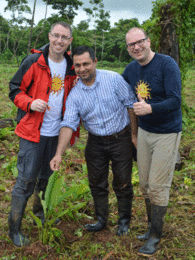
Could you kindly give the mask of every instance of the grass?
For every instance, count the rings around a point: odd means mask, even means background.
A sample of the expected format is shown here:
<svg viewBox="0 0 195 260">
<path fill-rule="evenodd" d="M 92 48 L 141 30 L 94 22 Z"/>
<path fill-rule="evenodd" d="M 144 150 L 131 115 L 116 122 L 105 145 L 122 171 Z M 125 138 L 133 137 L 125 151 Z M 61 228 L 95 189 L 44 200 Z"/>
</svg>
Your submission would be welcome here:
<svg viewBox="0 0 195 260">
<path fill-rule="evenodd" d="M 0 114 L 0 118 L 14 118 L 14 114 L 15 115 L 17 110 L 10 100 L 8 96 L 9 92 L 9 87 L 8 89 L 9 82 L 12 78 L 16 71 L 17 71 L 18 67 L 4 64 L 0 64 L 0 109 L 1 113 Z"/>
<path fill-rule="evenodd" d="M 195 104 L 194 100 L 195 94 L 195 86 L 194 81 L 195 77 L 195 73 L 194 69 L 189 69 L 187 72 L 186 76 L 185 87 L 183 92 L 185 97 L 185 101 L 187 102 L 188 106 L 194 109 L 195 109 Z"/>
<path fill-rule="evenodd" d="M 13 129 L 8 128 L 0 133 L 0 165 L 1 169 L 0 174 L 0 259 L 4 260 L 13 259 L 40 259 L 52 259 L 72 260 L 76 259 L 105 260 L 125 260 L 130 259 L 135 260 L 146 259 L 137 254 L 138 250 L 144 243 L 136 239 L 136 235 L 146 231 L 147 223 L 144 201 L 139 188 L 137 166 L 135 162 L 133 170 L 134 196 L 130 234 L 129 236 L 120 238 L 116 236 L 117 220 L 118 220 L 117 203 L 115 195 L 112 189 L 112 173 L 109 174 L 109 199 L 110 211 L 108 224 L 106 229 L 97 233 L 88 233 L 84 228 L 84 224 L 92 222 L 95 216 L 93 203 L 90 192 L 76 196 L 72 195 L 67 198 L 56 208 L 56 212 L 62 209 L 70 209 L 78 203 L 87 202 L 85 206 L 77 211 L 71 211 L 62 217 L 62 222 L 56 227 L 60 232 L 44 246 L 40 239 L 40 230 L 32 224 L 33 219 L 30 213 L 32 209 L 32 198 L 29 200 L 22 224 L 22 231 L 31 238 L 31 244 L 23 248 L 15 248 L 12 244 L 7 234 L 8 228 L 7 219 L 10 208 L 11 192 L 15 181 L 16 161 L 18 150 L 18 138 L 14 133 Z M 182 135 L 180 150 L 184 167 L 179 171 L 175 171 L 172 185 L 170 193 L 170 199 L 164 225 L 164 236 L 160 244 L 160 249 L 155 256 L 148 258 L 152 260 L 159 259 L 195 260 L 195 254 L 194 248 L 195 242 L 195 160 L 192 152 L 195 145 L 195 133 L 194 122 L 185 114 L 187 126 Z M 78 185 L 87 178 L 86 166 L 84 156 L 84 149 L 87 137 L 87 132 L 81 127 L 81 137 L 76 147 L 67 150 L 62 166 L 58 174 L 65 176 L 65 184 L 63 189 L 67 190 L 75 185 Z M 14 118 L 16 112 L 11 107 L 11 102 L 8 97 L 8 83 L 17 68 L 11 67 L 0 66 L 0 115 L 9 117 Z M 192 100 L 195 98 L 194 85 L 195 87 L 195 69 L 190 69 L 186 78 L 184 94 L 185 100 L 189 106 L 195 109 L 195 105 Z"/>
</svg>

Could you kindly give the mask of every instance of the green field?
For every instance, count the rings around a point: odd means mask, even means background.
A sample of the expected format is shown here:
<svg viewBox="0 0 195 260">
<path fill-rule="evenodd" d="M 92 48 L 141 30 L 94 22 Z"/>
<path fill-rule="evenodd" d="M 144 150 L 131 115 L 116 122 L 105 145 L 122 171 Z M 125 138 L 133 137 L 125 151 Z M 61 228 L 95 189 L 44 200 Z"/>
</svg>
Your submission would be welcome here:
<svg viewBox="0 0 195 260">
<path fill-rule="evenodd" d="M 14 133 L 14 128 L 9 127 L 0 129 L 0 165 L 1 169 L 0 174 L 0 260 L 17 259 L 48 259 L 52 260 L 56 259 L 69 260 L 79 259 L 102 260 L 137 260 L 145 258 L 137 254 L 138 249 L 144 244 L 136 238 L 136 235 L 145 231 L 147 224 L 144 201 L 139 188 L 139 182 L 137 166 L 134 161 L 133 173 L 134 197 L 132 217 L 129 236 L 120 238 L 116 236 L 116 232 L 118 216 L 117 209 L 117 201 L 112 189 L 112 176 L 111 171 L 109 177 L 109 199 L 110 211 L 108 224 L 105 230 L 97 233 L 88 233 L 84 228 L 84 224 L 92 222 L 95 216 L 93 203 L 88 186 L 86 165 L 84 157 L 84 151 L 87 135 L 86 131 L 81 127 L 81 137 L 75 148 L 69 148 L 64 156 L 64 161 L 58 175 L 60 179 L 60 183 L 54 189 L 60 189 L 64 197 L 63 201 L 56 207 L 54 201 L 49 201 L 54 204 L 49 213 L 49 218 L 54 218 L 65 211 L 62 217 L 62 222 L 57 226 L 53 226 L 47 222 L 45 226 L 39 228 L 33 224 L 33 218 L 31 214 L 32 206 L 32 198 L 29 199 L 22 225 L 22 230 L 31 240 L 31 244 L 23 248 L 17 248 L 13 246 L 7 234 L 8 230 L 8 226 L 7 219 L 10 208 L 11 193 L 17 174 L 17 170 L 16 166 L 18 149 L 18 138 Z M 184 109 L 183 114 L 184 126 L 180 148 L 180 150 L 183 166 L 181 170 L 175 172 L 170 193 L 170 200 L 164 226 L 164 236 L 160 244 L 160 249 L 155 255 L 148 259 L 158 260 L 162 259 L 195 260 L 195 252 L 194 248 L 195 242 L 195 123 L 194 118 L 195 114 L 192 109 Z M 10 65 L 0 65 L 0 120 L 7 118 L 16 118 L 16 108 L 11 102 L 8 97 L 8 83 L 18 68 Z M 183 86 L 183 98 L 189 107 L 195 109 L 195 69 L 193 68 L 188 70 L 187 76 Z M 114 70 L 122 74 L 123 68 Z"/>
</svg>

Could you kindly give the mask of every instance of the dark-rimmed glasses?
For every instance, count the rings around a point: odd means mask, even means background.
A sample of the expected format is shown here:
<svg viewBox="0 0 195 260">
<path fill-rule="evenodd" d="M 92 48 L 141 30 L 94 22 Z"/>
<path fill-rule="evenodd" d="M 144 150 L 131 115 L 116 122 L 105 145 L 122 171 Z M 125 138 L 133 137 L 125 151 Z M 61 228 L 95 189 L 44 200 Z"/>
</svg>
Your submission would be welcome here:
<svg viewBox="0 0 195 260">
<path fill-rule="evenodd" d="M 127 49 L 133 49 L 134 48 L 136 44 L 140 47 L 145 43 L 143 42 L 149 38 L 147 36 L 146 38 L 139 40 L 133 43 L 126 44 Z"/>
<path fill-rule="evenodd" d="M 57 41 L 57 39 L 61 38 L 62 42 L 63 40 L 64 42 L 69 40 L 70 39 L 72 38 L 64 35 L 60 35 L 56 33 L 51 34 L 50 32 L 51 36 L 54 37 Z"/>
</svg>

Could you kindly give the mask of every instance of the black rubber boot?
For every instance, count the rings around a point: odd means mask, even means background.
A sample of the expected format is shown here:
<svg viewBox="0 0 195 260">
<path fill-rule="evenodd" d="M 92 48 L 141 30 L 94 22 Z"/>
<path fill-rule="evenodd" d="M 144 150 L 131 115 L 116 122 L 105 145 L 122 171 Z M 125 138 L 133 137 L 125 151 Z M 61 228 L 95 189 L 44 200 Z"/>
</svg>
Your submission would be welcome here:
<svg viewBox="0 0 195 260">
<path fill-rule="evenodd" d="M 45 220 L 44 211 L 42 206 L 40 196 L 39 198 L 39 194 L 42 190 L 43 192 L 42 197 L 44 200 L 45 196 L 45 191 L 47 186 L 48 180 L 44 179 L 39 179 L 34 191 L 33 211 L 33 212 L 41 221 L 43 226 L 45 222 Z M 61 221 L 60 219 L 56 219 L 54 223 L 54 224 L 58 225 Z M 36 225 L 35 219 L 33 222 L 34 225 Z"/>
<path fill-rule="evenodd" d="M 96 217 L 99 220 L 94 224 L 86 224 L 85 227 L 87 230 L 92 232 L 93 231 L 95 232 L 103 230 L 106 226 L 108 218 L 108 197 L 102 197 L 104 198 L 99 197 L 101 198 L 94 198 L 94 202 Z"/>
<path fill-rule="evenodd" d="M 142 255 L 146 256 L 150 256 L 154 254 L 158 249 L 158 245 L 162 236 L 162 232 L 163 226 L 164 221 L 163 220 L 167 210 L 167 207 L 165 206 L 161 206 L 151 205 L 151 228 L 148 239 L 144 246 L 143 246 L 139 249 L 139 253 Z"/>
<path fill-rule="evenodd" d="M 9 230 L 8 234 L 15 246 L 20 247 L 24 246 L 29 244 L 30 242 L 22 233 L 20 230 L 23 216 L 27 202 L 27 199 L 22 197 L 20 197 L 12 196 L 11 209 L 10 213 L 8 218 Z"/>
<path fill-rule="evenodd" d="M 129 225 L 131 217 L 132 201 L 132 199 L 122 198 L 118 198 L 118 212 L 119 216 L 118 225 L 118 229 L 116 234 L 117 236 L 121 236 L 128 235 L 129 233 Z"/>
<path fill-rule="evenodd" d="M 138 235 L 137 238 L 141 240 L 147 240 L 149 238 L 149 234 L 151 227 L 151 203 L 149 198 L 146 198 L 145 200 L 146 208 L 148 219 L 148 231 L 142 235 Z"/>
</svg>

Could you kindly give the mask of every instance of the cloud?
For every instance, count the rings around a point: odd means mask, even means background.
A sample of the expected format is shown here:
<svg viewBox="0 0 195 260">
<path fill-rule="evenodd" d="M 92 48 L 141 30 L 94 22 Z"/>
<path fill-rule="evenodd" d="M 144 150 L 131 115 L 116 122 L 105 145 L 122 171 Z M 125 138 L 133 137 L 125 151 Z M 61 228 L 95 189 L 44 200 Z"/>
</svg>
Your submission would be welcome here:
<svg viewBox="0 0 195 260">
<path fill-rule="evenodd" d="M 103 1 L 105 10 L 110 12 L 110 16 L 111 26 L 114 26 L 114 23 L 119 21 L 117 20 L 121 19 L 129 19 L 136 18 L 139 20 L 140 24 L 151 16 L 152 12 L 152 1 L 154 0 L 105 0 Z M 74 21 L 74 25 L 76 25 L 82 20 L 87 20 L 88 17 L 82 8 L 87 7 L 91 8 L 92 6 L 93 5 L 89 4 L 89 0 L 80 0 L 84 3 L 82 7 L 77 11 L 78 15 L 76 16 Z M 42 0 L 37 0 L 36 10 L 35 17 L 35 23 L 37 24 L 39 20 L 44 19 L 45 13 L 45 3 L 42 2 Z M 4 18 L 9 19 L 11 18 L 11 12 L 4 12 L 4 8 L 6 7 L 7 3 L 5 0 L 1 0 L 1 9 L 2 11 L 0 13 Z M 57 11 L 52 9 L 49 5 L 48 10 L 47 17 L 51 16 L 52 13 L 57 13 Z M 32 11 L 33 5 L 34 1 L 30 0 L 32 1 L 28 1 Z M 29 15 L 26 17 L 30 18 L 33 16 Z"/>
</svg>

